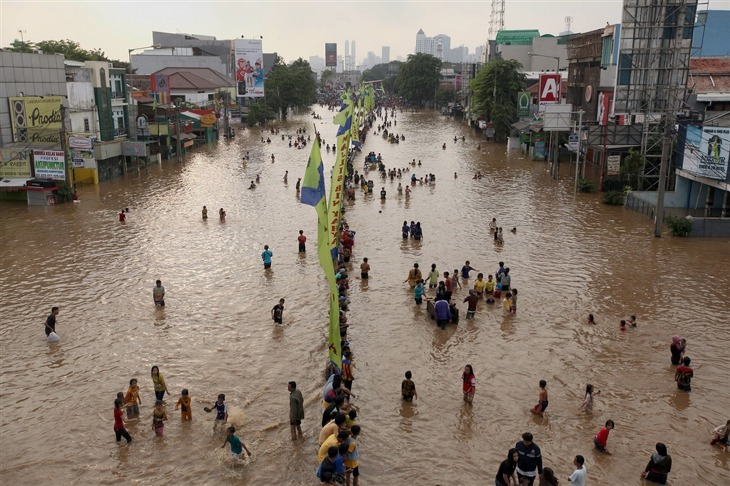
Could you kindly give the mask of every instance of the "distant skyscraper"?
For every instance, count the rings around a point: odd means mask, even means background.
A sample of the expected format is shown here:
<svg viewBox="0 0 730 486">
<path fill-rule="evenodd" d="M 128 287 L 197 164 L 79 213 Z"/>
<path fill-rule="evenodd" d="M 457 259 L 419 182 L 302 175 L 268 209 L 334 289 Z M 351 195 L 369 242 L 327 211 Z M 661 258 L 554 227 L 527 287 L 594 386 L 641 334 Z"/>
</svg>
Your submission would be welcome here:
<svg viewBox="0 0 730 486">
<path fill-rule="evenodd" d="M 432 55 L 443 61 L 449 61 L 451 47 L 450 46 L 451 38 L 444 34 L 439 34 L 433 38 L 426 36 L 421 28 L 416 35 L 416 46 L 415 53 L 424 53 Z"/>
<path fill-rule="evenodd" d="M 450 61 L 450 53 L 451 49 L 450 45 L 451 39 L 450 37 L 444 34 L 439 34 L 433 37 L 434 52 L 432 54 L 438 58 L 443 61 Z"/>
<path fill-rule="evenodd" d="M 382 46 L 382 52 L 381 56 L 382 60 L 382 63 L 386 64 L 390 62 L 390 47 L 388 46 Z"/>
<path fill-rule="evenodd" d="M 356 43 L 354 39 L 351 44 L 352 48 L 351 55 L 351 70 L 356 70 L 357 66 Z"/>
<path fill-rule="evenodd" d="M 416 36 L 416 43 L 415 52 L 416 54 L 420 53 L 433 54 L 433 42 L 432 38 L 426 36 L 423 30 L 420 28 Z"/>
<path fill-rule="evenodd" d="M 344 64 L 345 62 L 343 69 L 345 71 L 349 70 L 351 56 L 350 55 L 350 47 L 349 40 L 345 40 Z"/>
</svg>

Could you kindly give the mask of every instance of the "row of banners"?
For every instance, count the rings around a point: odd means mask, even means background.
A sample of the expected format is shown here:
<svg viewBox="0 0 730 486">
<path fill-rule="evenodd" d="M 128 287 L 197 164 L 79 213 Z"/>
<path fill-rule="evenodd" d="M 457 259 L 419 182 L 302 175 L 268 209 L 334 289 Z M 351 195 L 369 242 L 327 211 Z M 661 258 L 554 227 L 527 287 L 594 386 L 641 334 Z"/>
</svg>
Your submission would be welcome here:
<svg viewBox="0 0 730 486">
<path fill-rule="evenodd" d="M 33 173 L 38 178 L 47 178 L 57 180 L 65 180 L 66 176 L 65 167 L 65 159 L 64 152 L 59 150 L 45 150 L 37 149 L 33 150 L 27 149 L 23 150 L 2 148 L 0 151 L 0 178 L 22 178 L 29 179 L 33 177 Z"/>
<path fill-rule="evenodd" d="M 368 84 L 352 97 L 348 92 L 343 95 L 341 108 L 333 121 L 338 127 L 336 139 L 336 160 L 332 169 L 329 202 L 328 205 L 325 192 L 324 165 L 322 160 L 319 137 L 315 137 L 302 183 L 301 202 L 315 207 L 318 219 L 318 257 L 329 284 L 329 318 L 328 349 L 330 362 L 339 370 L 341 366 L 341 344 L 339 322 L 339 293 L 334 270 L 334 263 L 338 256 L 339 231 L 349 151 L 351 144 L 360 147 L 359 128 L 374 106 L 374 89 Z"/>
<path fill-rule="evenodd" d="M 65 163 L 65 155 L 62 150 L 42 149 L 32 149 L 27 147 L 22 149 L 14 148 L 0 148 L 0 178 L 45 178 L 57 180 L 65 180 L 66 176 Z M 70 158 L 74 168 L 96 168 L 96 161 L 94 156 L 93 139 L 87 136 L 72 135 L 68 137 Z"/>
</svg>

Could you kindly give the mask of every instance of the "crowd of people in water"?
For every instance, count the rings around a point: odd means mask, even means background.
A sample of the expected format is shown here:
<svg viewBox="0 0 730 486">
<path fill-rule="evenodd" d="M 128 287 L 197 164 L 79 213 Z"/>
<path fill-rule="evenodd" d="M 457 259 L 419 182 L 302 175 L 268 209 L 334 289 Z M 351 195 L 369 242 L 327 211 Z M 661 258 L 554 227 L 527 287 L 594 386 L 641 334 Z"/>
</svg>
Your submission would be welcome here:
<svg viewBox="0 0 730 486">
<path fill-rule="evenodd" d="M 355 236 L 344 216 L 339 231 L 339 242 L 335 277 L 338 290 L 342 365 L 340 369 L 328 368 L 328 378 L 322 390 L 322 413 L 316 460 L 316 476 L 322 484 L 357 486 L 359 478 L 359 436 L 362 430 L 358 418 L 358 408 L 353 404 L 354 356 L 348 334 L 349 290 Z M 459 304 L 464 304 L 466 320 L 475 319 L 480 310 L 501 306 L 505 316 L 516 314 L 518 307 L 518 290 L 513 284 L 510 268 L 501 260 L 493 273 L 476 270 L 467 259 L 460 268 L 443 271 L 433 262 L 425 277 L 418 262 L 412 264 L 404 282 L 408 284 L 416 306 L 426 303 L 427 313 L 440 329 L 445 330 L 448 324 L 458 324 L 460 317 Z M 531 432 L 524 432 L 497 467 L 495 486 L 532 486 L 537 480 L 540 486 L 557 486 L 559 481 L 553 469 L 543 465 L 542 453 Z M 407 167 L 387 169 L 381 154 L 368 153 L 361 173 L 354 169 L 353 162 L 359 151 L 353 150 L 349 157 L 345 189 L 346 199 L 353 201 L 358 188 L 365 196 L 375 191 L 374 181 L 368 178 L 371 171 L 378 169 L 382 181 L 398 179 L 397 194 L 410 198 L 413 187 L 436 184 L 435 174 L 418 175 L 410 169 L 422 167 L 422 162 L 414 158 Z M 125 411 L 127 421 L 139 421 L 142 398 L 138 378 L 131 378 L 126 393 L 119 392 L 114 400 L 113 427 L 117 443 L 123 438 L 129 443 L 133 440 L 125 425 Z M 230 457 L 236 461 L 252 454 L 234 426 L 228 426 L 228 412 L 225 394 L 221 392 L 204 411 L 215 414 L 214 427 L 224 437 L 223 448 L 230 446 Z M 158 366 L 152 366 L 150 385 L 155 395 L 151 409 L 151 426 L 156 436 L 163 437 L 167 417 L 165 395 L 170 393 Z M 685 355 L 687 343 L 681 336 L 672 336 L 670 346 L 670 362 L 675 367 L 675 379 L 678 390 L 690 392 L 693 375 L 690 358 Z M 396 144 L 406 138 L 391 132 L 391 128 L 397 126 L 395 105 L 378 106 L 367 120 L 364 130 L 375 127 L 373 132 Z M 647 480 L 665 485 L 672 467 L 672 460 L 665 443 L 657 443 L 642 475 Z M 294 380 L 288 383 L 290 432 L 293 441 L 303 439 L 304 399 Z M 473 366 L 466 363 L 461 374 L 463 400 L 467 407 L 473 405 L 477 382 Z M 609 454 L 608 437 L 617 424 L 609 418 L 592 438 L 594 448 L 601 453 Z M 582 486 L 586 484 L 587 471 L 583 454 L 572 457 L 574 471 L 567 478 L 571 485 Z M 193 419 L 191 396 L 187 389 L 181 389 L 174 409 L 180 411 L 180 422 L 187 422 Z M 425 239 L 421 222 L 405 220 L 401 229 L 402 239 L 420 242 Z M 530 412 L 545 417 L 549 404 L 547 381 L 539 379 L 537 402 Z M 293 148 L 302 149 L 312 140 L 304 127 L 290 135 L 282 134 L 280 139 Z M 411 370 L 405 372 L 401 385 L 401 399 L 408 402 L 419 399 Z M 591 384 L 586 384 L 584 399 L 577 409 L 592 415 L 595 397 L 602 393 Z M 711 444 L 728 448 L 729 421 L 713 430 Z M 151 292 L 155 306 L 165 308 L 165 289 L 158 279 Z M 285 299 L 281 298 L 271 310 L 271 318 L 275 325 L 283 325 Z M 59 307 L 54 307 L 45 322 L 45 336 L 55 335 Z M 493 217 L 488 226 L 496 244 L 503 244 L 504 236 L 502 228 Z M 638 327 L 636 315 L 619 322 L 619 332 L 627 332 Z M 271 270 L 273 253 L 267 244 L 261 254 L 264 271 Z M 365 256 L 359 265 L 361 280 L 368 281 L 370 272 L 369 260 Z M 297 237 L 298 252 L 305 253 L 307 238 L 301 229 Z M 274 128 L 260 138 L 262 144 L 271 144 L 271 136 L 280 135 L 280 129 Z M 119 221 L 124 224 L 130 209 L 126 208 L 119 213 Z M 587 324 L 598 325 L 595 316 L 588 313 Z M 219 221 L 225 222 L 226 211 L 219 208 Z M 258 174 L 249 188 L 254 189 L 261 179 Z M 387 190 L 381 187 L 380 200 L 386 200 Z M 208 219 L 208 209 L 203 205 L 202 220 Z M 327 151 L 336 149 L 327 144 L 320 138 Z M 404 186 L 400 181 L 404 176 L 411 181 Z M 473 179 L 482 179 L 482 172 L 477 172 Z M 298 195 L 301 185 L 299 177 L 296 186 Z M 518 229 L 514 226 L 509 232 L 516 234 Z M 288 182 L 288 170 L 283 177 Z M 472 283 L 472 272 L 477 274 Z"/>
</svg>

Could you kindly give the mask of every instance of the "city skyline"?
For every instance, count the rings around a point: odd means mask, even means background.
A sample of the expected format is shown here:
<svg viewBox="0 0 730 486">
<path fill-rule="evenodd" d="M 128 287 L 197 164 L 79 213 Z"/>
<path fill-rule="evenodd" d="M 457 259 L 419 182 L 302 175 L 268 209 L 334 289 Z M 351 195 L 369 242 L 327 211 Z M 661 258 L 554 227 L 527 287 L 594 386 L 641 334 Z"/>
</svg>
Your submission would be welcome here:
<svg viewBox="0 0 730 486">
<path fill-rule="evenodd" d="M 390 60 L 404 57 L 415 52 L 415 34 L 421 29 L 432 35 L 442 33 L 450 36 L 452 46 L 467 46 L 472 53 L 477 46 L 486 44 L 490 10 L 490 2 L 416 2 L 396 1 L 388 3 L 388 15 L 383 15 L 382 2 L 358 2 L 343 4 L 335 9 L 332 3 L 299 1 L 283 4 L 279 2 L 252 2 L 222 3 L 204 0 L 195 4 L 208 6 L 191 14 L 186 8 L 170 11 L 168 2 L 149 2 L 145 4 L 151 11 L 164 12 L 164 16 L 143 16 L 131 14 L 134 30 L 114 29 L 130 10 L 129 3 L 99 1 L 94 3 L 68 2 L 23 2 L 16 0 L 5 0 L 0 5 L 0 42 L 3 48 L 22 36 L 26 41 L 71 39 L 87 49 L 100 48 L 108 57 L 126 61 L 129 49 L 152 45 L 152 30 L 214 36 L 218 39 L 255 38 L 262 36 L 265 52 L 276 52 L 289 63 L 299 57 L 324 56 L 324 42 L 337 42 L 339 55 L 344 52 L 345 40 L 356 41 L 359 55 L 355 62 L 360 65 L 367 52 L 380 53 L 383 45 L 390 46 Z M 621 21 L 622 0 L 605 0 L 592 3 L 590 12 L 576 12 L 576 1 L 548 2 L 536 0 L 513 0 L 506 3 L 505 29 L 539 29 L 541 33 L 557 34 L 565 29 L 565 16 L 572 16 L 572 31 L 580 33 Z M 360 16 L 361 22 L 341 23 L 342 8 L 350 8 Z M 710 0 L 709 9 L 725 7 L 726 3 L 719 0 Z M 95 18 L 80 30 L 76 21 L 80 18 Z M 286 5 L 288 15 L 281 19 L 281 5 Z M 458 12 L 458 15 L 443 16 L 444 11 Z M 312 26 L 317 26 L 317 34 L 312 34 Z M 239 21 L 243 17 L 247 19 L 244 25 Z"/>
</svg>

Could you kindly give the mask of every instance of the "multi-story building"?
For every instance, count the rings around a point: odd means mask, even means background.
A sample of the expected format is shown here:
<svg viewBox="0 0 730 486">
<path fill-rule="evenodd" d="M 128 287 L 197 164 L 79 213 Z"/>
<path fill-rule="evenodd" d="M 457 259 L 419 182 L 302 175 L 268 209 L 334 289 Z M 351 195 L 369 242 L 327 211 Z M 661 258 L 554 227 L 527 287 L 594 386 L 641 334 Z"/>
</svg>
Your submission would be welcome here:
<svg viewBox="0 0 730 486">
<path fill-rule="evenodd" d="M 93 142 L 94 152 L 94 159 L 74 164 L 73 175 L 77 184 L 95 184 L 122 175 L 125 171 L 125 159 L 123 153 L 123 144 L 128 141 L 130 128 L 126 73 L 123 68 L 114 68 L 111 63 L 104 61 L 89 61 L 81 62 L 66 60 L 65 64 L 67 92 L 71 134 L 91 138 Z"/>
<path fill-rule="evenodd" d="M 423 53 L 432 55 L 443 61 L 450 61 L 451 38 L 444 34 L 439 34 L 433 37 L 427 37 L 423 30 L 420 28 L 416 36 L 416 44 L 415 53 Z"/>
<path fill-rule="evenodd" d="M 382 46 L 381 51 L 381 62 L 385 64 L 386 64 L 390 62 L 390 47 L 388 46 Z"/>
<path fill-rule="evenodd" d="M 63 155 L 63 145 L 64 131 L 68 126 L 65 73 L 63 63 L 63 56 L 2 51 L 0 55 L 0 181 L 0 199 L 26 202 L 30 204 L 50 204 L 54 202 L 54 187 L 36 188 L 27 186 L 27 181 L 36 176 L 55 180 L 57 186 L 65 182 L 72 183 L 69 164 Z M 45 161 L 34 156 L 34 150 L 46 151 L 49 157 Z"/>
</svg>

